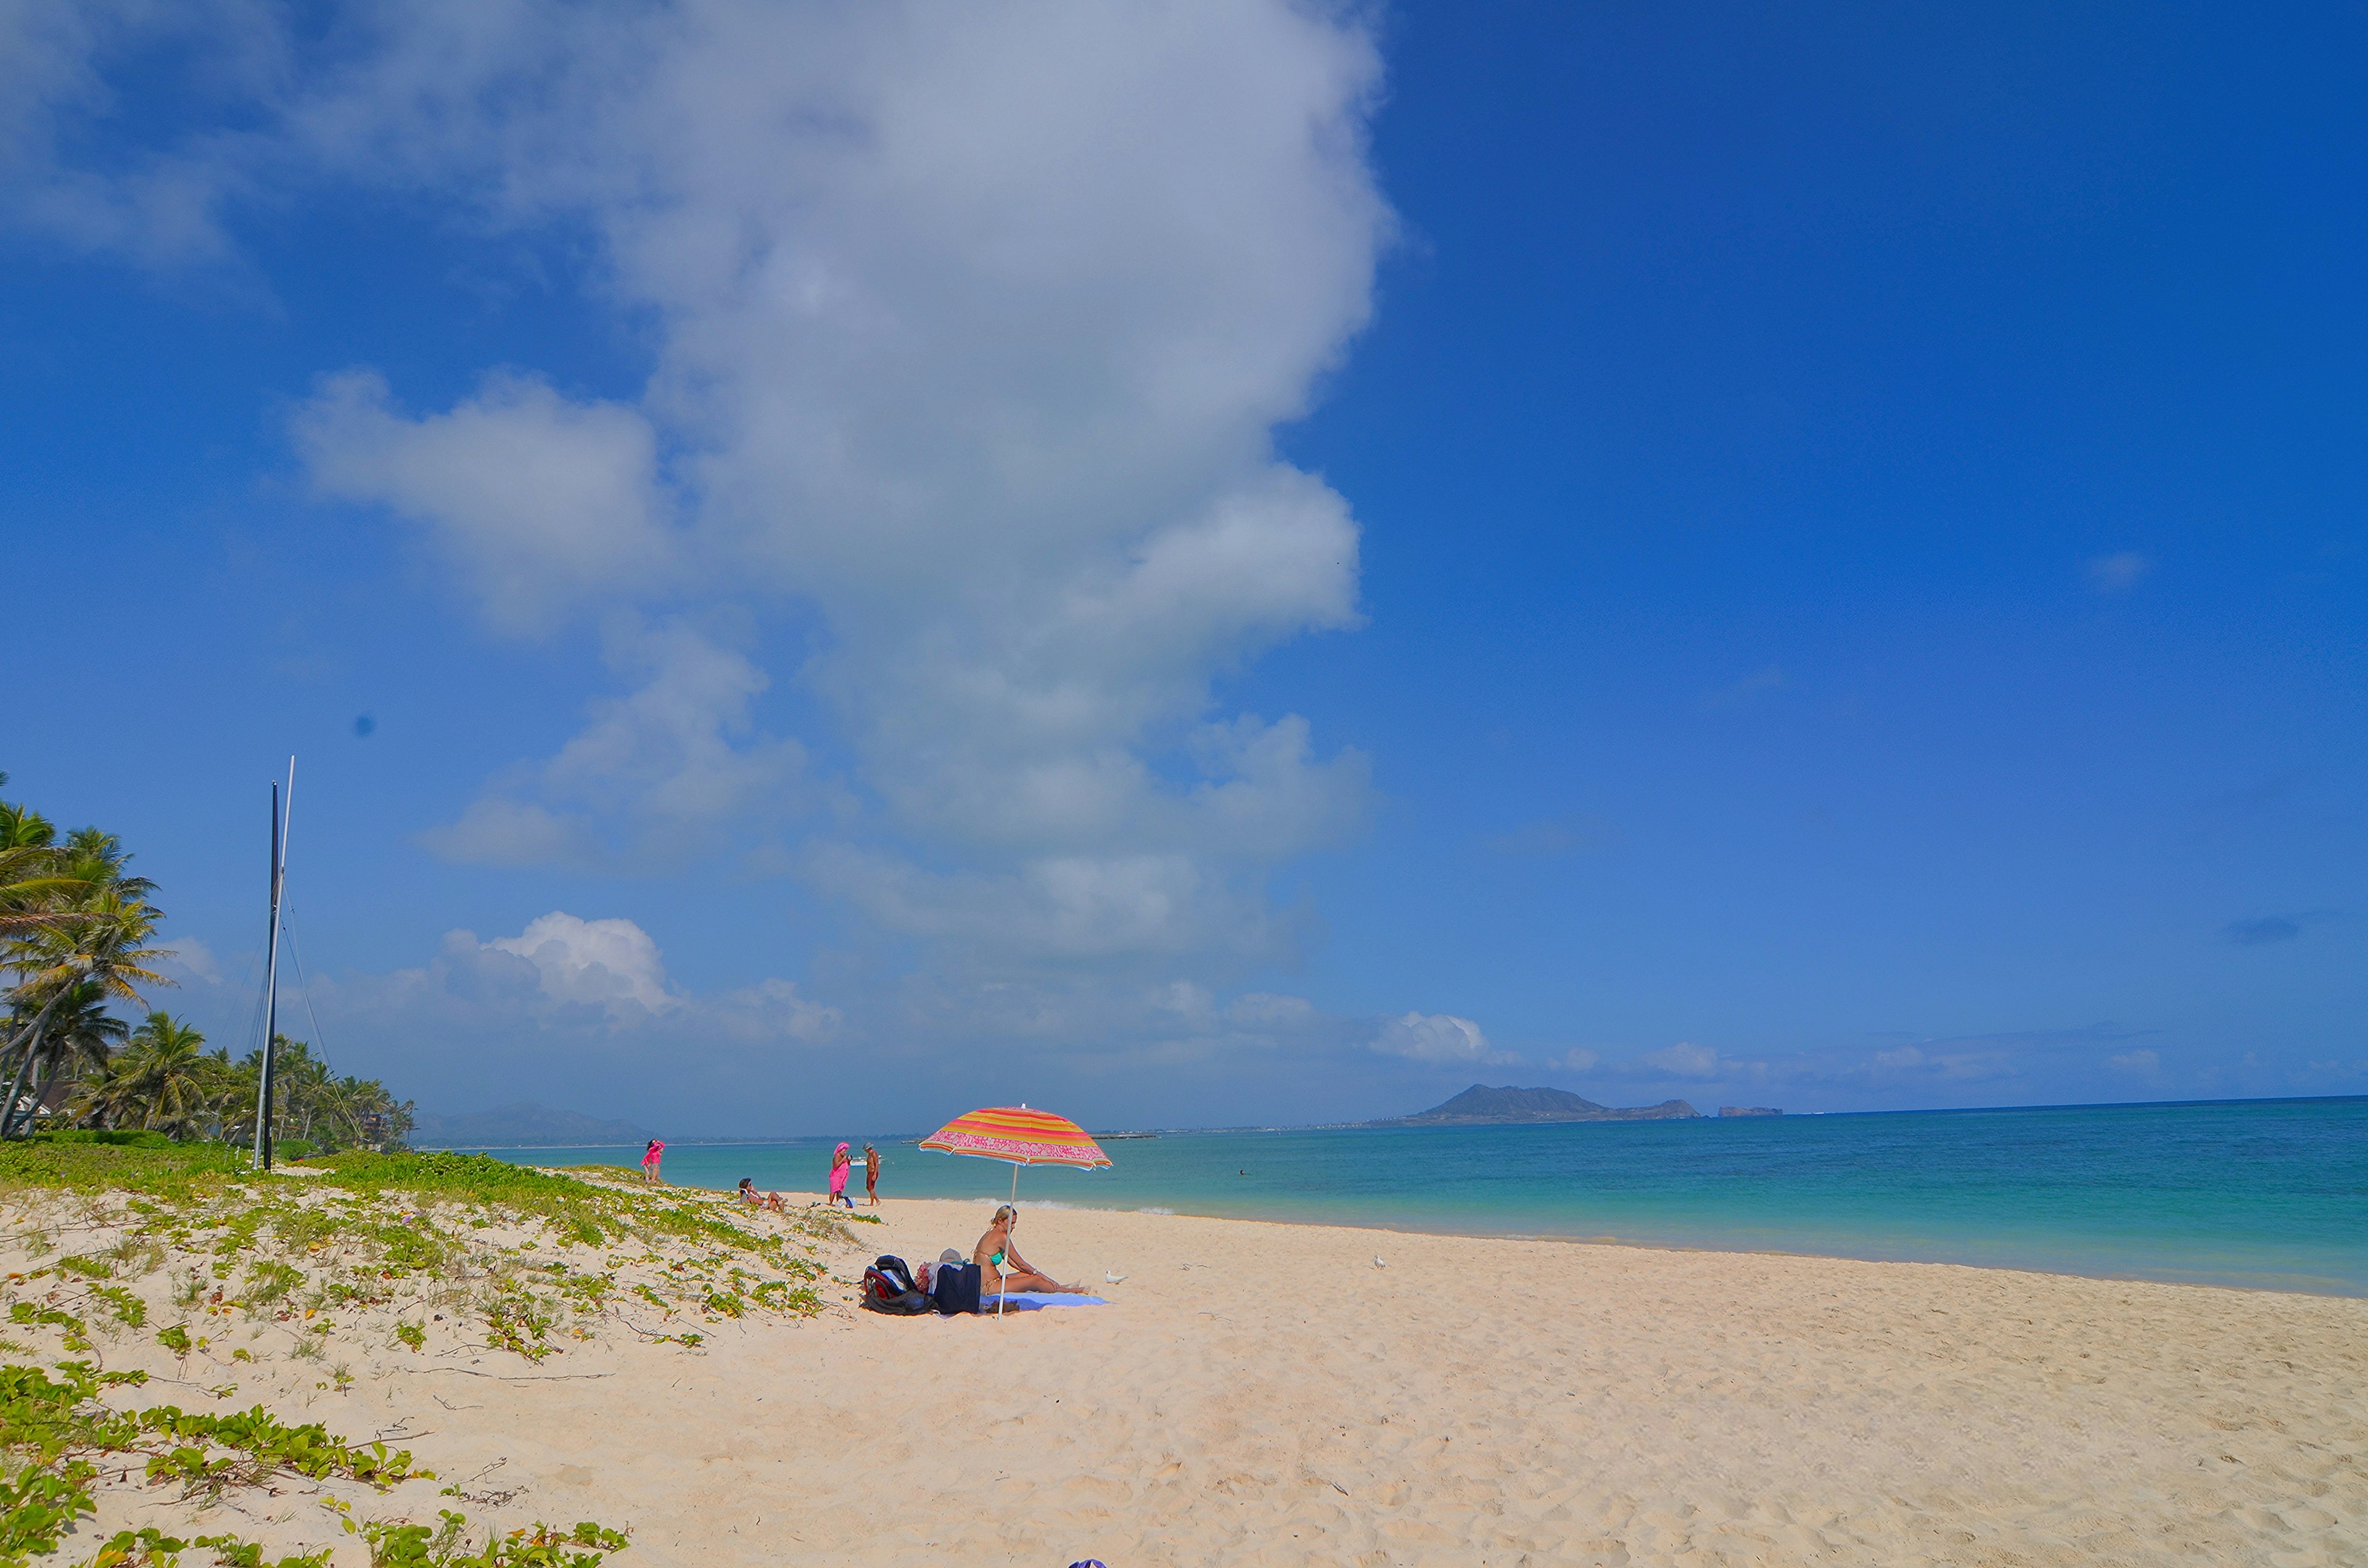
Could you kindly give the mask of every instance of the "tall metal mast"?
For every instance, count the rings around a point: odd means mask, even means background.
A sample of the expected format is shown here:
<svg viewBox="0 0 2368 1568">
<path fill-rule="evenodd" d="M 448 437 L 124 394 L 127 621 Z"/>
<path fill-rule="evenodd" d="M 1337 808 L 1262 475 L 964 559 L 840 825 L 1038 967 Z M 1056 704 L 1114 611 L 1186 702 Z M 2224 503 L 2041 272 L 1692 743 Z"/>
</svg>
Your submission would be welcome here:
<svg viewBox="0 0 2368 1568">
<path fill-rule="evenodd" d="M 276 1031 L 276 976 L 288 823 L 292 817 L 292 790 L 295 759 L 290 756 L 285 812 L 279 783 L 272 784 L 268 945 L 265 1031 L 262 1048 L 254 1157 L 257 1170 L 269 1170 L 272 1164 L 271 1121 L 272 1118 Z"/>
</svg>

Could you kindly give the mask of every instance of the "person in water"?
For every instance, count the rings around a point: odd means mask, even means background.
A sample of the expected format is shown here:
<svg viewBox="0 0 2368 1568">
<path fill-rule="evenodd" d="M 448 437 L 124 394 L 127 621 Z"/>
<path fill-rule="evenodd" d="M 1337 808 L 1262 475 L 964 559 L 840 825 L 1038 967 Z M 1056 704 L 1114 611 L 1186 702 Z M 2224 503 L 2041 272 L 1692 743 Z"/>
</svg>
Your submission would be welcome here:
<svg viewBox="0 0 2368 1568">
<path fill-rule="evenodd" d="M 837 1144 L 833 1156 L 828 1180 L 828 1197 L 825 1207 L 843 1203 L 851 1210 L 854 1206 L 846 1194 L 846 1187 L 851 1164 L 848 1143 L 843 1142 Z"/>
<path fill-rule="evenodd" d="M 1008 1291 L 1030 1291 L 1084 1294 L 1084 1286 L 1062 1284 L 1034 1267 L 1016 1251 L 1011 1233 L 1018 1213 L 1009 1204 L 998 1207 L 990 1226 L 973 1250 L 973 1260 L 981 1268 L 981 1291 L 984 1296 Z"/>
<path fill-rule="evenodd" d="M 868 1143 L 864 1147 L 867 1199 L 870 1206 L 878 1207 L 877 1186 L 881 1165 L 881 1157 L 875 1147 Z"/>
<path fill-rule="evenodd" d="M 750 1208 L 783 1210 L 785 1207 L 783 1196 L 780 1192 L 761 1193 L 753 1187 L 753 1178 L 745 1176 L 738 1183 L 738 1196 L 742 1202 Z"/>
<path fill-rule="evenodd" d="M 654 1138 L 649 1141 L 641 1165 L 645 1181 L 655 1184 L 660 1183 L 659 1168 L 665 1145 L 661 1140 Z"/>
</svg>

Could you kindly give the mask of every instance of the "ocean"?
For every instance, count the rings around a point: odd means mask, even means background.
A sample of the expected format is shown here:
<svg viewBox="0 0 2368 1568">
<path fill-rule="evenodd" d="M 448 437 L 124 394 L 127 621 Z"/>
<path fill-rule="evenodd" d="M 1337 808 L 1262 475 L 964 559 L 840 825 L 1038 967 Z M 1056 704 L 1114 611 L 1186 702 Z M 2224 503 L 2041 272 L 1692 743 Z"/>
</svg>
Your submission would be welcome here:
<svg viewBox="0 0 2368 1568">
<path fill-rule="evenodd" d="M 2084 1275 L 2368 1296 L 2368 1097 L 1455 1128 L 1358 1128 L 1190 1132 L 1105 1142 L 1115 1166 L 1097 1172 L 1031 1166 L 1018 1175 L 1020 1202 L 1469 1233 L 1527 1235 L 1702 1248 L 1954 1263 Z M 668 1181 L 727 1190 L 747 1175 L 762 1188 L 820 1193 L 835 1138 L 762 1143 L 668 1143 L 663 1171 Z M 1011 1188 L 1010 1166 L 920 1150 L 913 1134 L 849 1136 L 860 1157 L 850 1190 L 860 1201 L 862 1142 L 881 1147 L 882 1195 L 1002 1200 Z M 487 1151 L 519 1163 L 638 1165 L 637 1146 Z"/>
</svg>

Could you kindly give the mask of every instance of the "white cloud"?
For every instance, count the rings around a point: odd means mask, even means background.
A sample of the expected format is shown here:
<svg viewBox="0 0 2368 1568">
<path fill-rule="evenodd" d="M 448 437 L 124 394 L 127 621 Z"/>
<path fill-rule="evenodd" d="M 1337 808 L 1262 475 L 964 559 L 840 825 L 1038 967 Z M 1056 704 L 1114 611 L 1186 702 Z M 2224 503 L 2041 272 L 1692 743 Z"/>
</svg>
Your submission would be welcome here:
<svg viewBox="0 0 2368 1568">
<path fill-rule="evenodd" d="M 2157 1074 L 2161 1065 L 2159 1054 L 2152 1050 L 2140 1049 L 2109 1057 L 2109 1064 L 2118 1072 L 2150 1079 Z"/>
<path fill-rule="evenodd" d="M 324 1014 L 347 1023 L 427 1035 L 488 1036 L 508 1050 L 533 1051 L 536 1038 L 604 1040 L 616 1046 L 671 1049 L 720 1036 L 748 1043 L 813 1043 L 831 1037 L 840 1022 L 839 1010 L 806 999 L 793 983 L 775 978 L 721 993 L 697 994 L 671 983 L 657 942 L 635 922 L 620 917 L 587 919 L 557 910 L 529 922 L 518 935 L 484 940 L 465 929 L 448 933 L 434 961 L 385 975 L 313 976 Z"/>
<path fill-rule="evenodd" d="M 658 1015 L 678 1005 L 679 999 L 668 993 L 662 959 L 655 942 L 632 921 L 622 919 L 585 920 L 560 911 L 531 921 L 519 937 L 498 938 L 483 945 L 487 949 L 518 955 L 534 967 L 541 993 L 553 1003 L 595 1005 L 618 1017 L 633 1011 Z"/>
<path fill-rule="evenodd" d="M 167 975 L 178 971 L 208 985 L 219 985 L 223 981 L 220 961 L 208 944 L 196 937 L 176 935 L 169 938 L 171 958 L 159 966 Z"/>
<path fill-rule="evenodd" d="M 1270 909 L 1257 889 L 1185 853 L 1044 857 L 1009 872 L 935 872 L 894 857 L 833 843 L 816 850 L 806 869 L 813 885 L 840 897 L 886 931 L 952 948 L 991 966 L 1035 960 L 1102 960 L 1186 957 L 1248 962 L 1292 953 L 1304 935 L 1304 915 Z"/>
<path fill-rule="evenodd" d="M 488 621 L 513 633 L 547 630 L 563 611 L 586 600 L 641 596 L 670 583 L 677 568 L 666 521 L 672 504 L 657 481 L 656 434 L 640 412 L 611 403 L 568 402 L 540 380 L 500 370 L 487 375 L 478 395 L 443 414 L 414 421 L 391 411 L 388 383 L 375 372 L 360 370 L 327 377 L 292 423 L 291 435 L 319 493 L 336 499 L 379 502 L 424 525 L 479 595 Z"/>
<path fill-rule="evenodd" d="M 1557 1064 L 1568 1072 L 1582 1073 L 1593 1069 L 1602 1061 L 1600 1053 L 1593 1050 L 1583 1048 L 1573 1048 L 1564 1053 Z"/>
<path fill-rule="evenodd" d="M 1427 1063 L 1503 1063 L 1518 1059 L 1491 1049 L 1480 1027 L 1472 1020 L 1448 1015 L 1428 1015 L 1413 1012 L 1384 1021 L 1371 1043 L 1373 1051 Z"/>
<path fill-rule="evenodd" d="M 1709 1078 L 1721 1074 L 1720 1055 L 1714 1049 L 1683 1041 L 1642 1053 L 1639 1060 L 1645 1064 L 1668 1074 L 1681 1076 Z"/>
<path fill-rule="evenodd" d="M 555 755 L 510 766 L 424 841 L 461 861 L 619 869 L 749 846 L 800 819 L 819 841 L 771 851 L 871 928 L 918 942 L 937 975 L 960 975 L 981 1018 L 1009 1002 L 989 986 L 1054 965 L 1106 974 L 1132 998 L 1157 973 L 1207 984 L 1300 953 L 1315 925 L 1267 892 L 1272 869 L 1355 835 L 1371 812 L 1370 766 L 1300 716 L 1228 710 L 1217 683 L 1285 639 L 1359 625 L 1360 529 L 1344 497 L 1274 449 L 1371 315 L 1374 264 L 1394 229 L 1364 147 L 1382 71 L 1364 10 L 1267 0 L 1159 6 L 1036 0 L 987 8 L 922 0 L 840 7 L 723 0 L 552 9 L 541 0 L 404 0 L 319 19 L 257 1 L 179 29 L 124 4 L 106 38 L 61 38 L 23 143 L 36 184 L 97 191 L 114 216 L 74 242 L 157 261 L 221 258 L 248 197 L 280 201 L 341 187 L 395 192 L 489 236 L 528 235 L 586 257 L 583 290 L 649 348 L 643 385 L 577 396 L 535 369 L 487 365 L 469 395 L 426 408 L 375 369 L 331 366 L 290 433 L 322 497 L 385 513 L 446 563 L 490 627 L 512 636 L 602 623 L 616 690 Z M 157 144 L 152 163 L 179 205 L 63 159 L 127 50 L 167 71 L 185 44 L 215 75 L 218 128 Z M 858 809 L 799 819 L 818 796 L 800 744 L 763 732 L 759 700 L 776 672 L 822 699 Z M 760 667 L 765 631 L 811 629 L 814 653 L 795 672 Z M 35 0 L 43 26 L 73 30 L 74 7 Z M 248 42 L 214 37 L 235 16 Z"/>
<path fill-rule="evenodd" d="M 405 419 L 366 371 L 333 379 L 297 423 L 301 447 L 324 489 L 420 519 L 501 627 L 542 625 L 565 606 L 685 597 L 813 604 L 828 639 L 805 675 L 834 705 L 891 830 L 929 851 L 930 872 L 894 846 L 863 851 L 884 878 L 856 903 L 898 930 L 992 923 L 1007 952 L 1033 933 L 1046 955 L 1290 947 L 1294 922 L 1263 910 L 1258 868 L 1342 839 L 1364 820 L 1368 768 L 1354 752 L 1322 757 L 1304 718 L 1210 717 L 1212 680 L 1284 637 L 1357 624 L 1358 529 L 1338 493 L 1271 455 L 1271 427 L 1296 415 L 1370 311 L 1372 263 L 1391 227 L 1361 151 L 1379 60 L 1360 23 L 1271 0 L 1156 10 L 1049 1 L 993 10 L 912 3 L 837 12 L 712 0 L 680 9 L 620 10 L 553 31 L 517 6 L 412 7 L 381 18 L 376 56 L 286 110 L 288 135 L 323 167 L 470 197 L 494 224 L 585 223 L 600 237 L 607 294 L 655 324 L 655 369 L 638 404 L 568 403 L 538 381 L 505 373 L 449 412 Z M 613 763 L 589 731 L 513 804 L 598 817 L 612 808 L 567 785 Z M 443 840 L 456 853 L 484 836 L 465 815 Z"/>
<path fill-rule="evenodd" d="M 147 266 L 220 264 L 232 260 L 235 249 L 220 224 L 220 209 L 225 199 L 255 190 L 254 141 L 225 126 L 165 147 L 131 143 L 103 169 L 77 166 L 67 153 L 94 122 L 125 126 L 140 99 L 108 77 L 144 54 L 178 51 L 196 62 L 183 89 L 200 105 L 246 104 L 267 93 L 285 67 L 286 28 L 275 7 L 250 0 L 195 0 L 167 6 L 150 0 L 18 0 L 0 9 L 0 202 L 15 223 L 77 251 L 118 255 Z"/>
<path fill-rule="evenodd" d="M 751 661 L 681 622 L 650 628 L 628 620 L 610 627 L 608 664 L 643 682 L 632 694 L 594 701 L 588 724 L 549 761 L 517 770 L 466 809 L 457 821 L 424 832 L 422 841 L 441 857 L 467 863 L 598 867 L 639 859 L 677 858 L 718 846 L 728 824 L 754 823 L 791 813 L 799 805 L 806 756 L 798 742 L 766 735 L 755 724 L 753 708 L 771 682 Z"/>
</svg>

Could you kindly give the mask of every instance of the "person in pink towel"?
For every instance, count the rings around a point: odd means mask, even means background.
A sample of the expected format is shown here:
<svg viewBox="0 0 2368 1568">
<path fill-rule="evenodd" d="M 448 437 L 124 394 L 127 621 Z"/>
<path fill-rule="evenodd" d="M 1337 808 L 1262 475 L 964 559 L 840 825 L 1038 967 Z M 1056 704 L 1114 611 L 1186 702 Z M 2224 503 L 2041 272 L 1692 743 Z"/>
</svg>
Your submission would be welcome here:
<svg viewBox="0 0 2368 1568">
<path fill-rule="evenodd" d="M 843 1203 L 850 1210 L 854 1209 L 851 1199 L 847 1197 L 846 1188 L 851 1165 L 848 1143 L 842 1142 L 837 1145 L 829 1174 L 829 1195 L 825 1206 L 834 1206 Z"/>
<path fill-rule="evenodd" d="M 645 1181 L 657 1185 L 661 1180 L 659 1172 L 664 1146 L 663 1141 L 653 1137 L 649 1142 L 641 1164 Z"/>
</svg>

